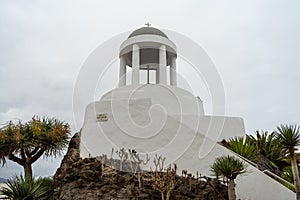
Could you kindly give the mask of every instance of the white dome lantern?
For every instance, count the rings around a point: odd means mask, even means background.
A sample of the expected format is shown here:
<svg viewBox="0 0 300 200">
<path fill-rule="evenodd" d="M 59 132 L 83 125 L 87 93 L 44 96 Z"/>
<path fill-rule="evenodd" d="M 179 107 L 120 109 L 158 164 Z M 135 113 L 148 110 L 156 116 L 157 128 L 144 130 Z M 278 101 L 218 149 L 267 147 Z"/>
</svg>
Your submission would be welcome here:
<svg viewBox="0 0 300 200">
<path fill-rule="evenodd" d="M 132 67 L 132 79 L 131 84 L 134 85 L 141 84 L 140 77 L 140 70 L 147 70 L 147 84 L 151 83 L 150 82 L 150 75 L 149 71 L 151 70 L 155 71 L 155 84 L 161 84 L 177 86 L 176 67 L 176 62 L 177 54 L 176 45 L 172 41 L 168 39 L 167 35 L 158 29 L 149 26 L 140 28 L 134 31 L 129 35 L 128 39 L 121 44 L 119 53 L 120 63 L 119 83 L 119 87 L 129 85 L 126 81 L 126 72 L 127 74 L 126 66 Z M 167 75 L 168 77 L 167 71 L 169 71 L 170 82 L 168 82 Z M 168 66 L 171 69 L 167 70 Z"/>
</svg>

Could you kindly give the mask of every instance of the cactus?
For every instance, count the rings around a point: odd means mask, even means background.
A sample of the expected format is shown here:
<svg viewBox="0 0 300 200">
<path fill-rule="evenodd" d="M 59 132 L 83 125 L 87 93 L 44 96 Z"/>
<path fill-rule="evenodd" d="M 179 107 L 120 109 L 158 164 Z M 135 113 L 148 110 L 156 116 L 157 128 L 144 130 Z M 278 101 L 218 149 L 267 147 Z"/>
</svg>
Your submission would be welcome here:
<svg viewBox="0 0 300 200">
<path fill-rule="evenodd" d="M 165 170 L 167 171 L 157 171 L 152 172 L 152 176 L 153 184 L 152 182 L 153 189 L 157 190 L 157 191 L 161 192 L 161 196 L 162 200 L 167 200 L 171 199 L 170 198 L 171 191 L 175 188 L 176 182 L 176 173 L 177 167 L 175 164 L 174 167 L 170 167 Z M 165 198 L 165 192 L 166 194 L 166 199 Z"/>
<path fill-rule="evenodd" d="M 133 149 L 131 151 L 129 148 L 129 153 L 132 161 L 131 163 L 131 167 L 133 162 L 135 164 L 135 168 L 133 172 L 136 173 L 138 168 L 141 169 L 141 164 L 146 165 L 147 165 L 147 164 L 150 160 L 150 158 L 148 154 L 146 154 L 146 156 L 145 160 L 141 159 L 139 154 Z M 139 188 L 141 188 L 141 175 L 139 172 L 137 175 L 139 184 Z"/>
<path fill-rule="evenodd" d="M 182 176 L 185 177 L 187 176 L 187 170 L 182 170 Z"/>
<path fill-rule="evenodd" d="M 158 156 L 159 155 L 155 154 L 155 157 L 153 161 L 155 166 L 155 171 L 160 170 L 158 171 L 162 172 L 164 168 L 164 163 L 166 159 L 166 157 L 162 157 L 162 155 Z"/>
<path fill-rule="evenodd" d="M 112 148 L 110 159 L 112 159 L 113 158 L 114 148 Z"/>
<path fill-rule="evenodd" d="M 128 157 L 128 153 L 124 150 L 126 149 L 123 148 L 118 151 L 116 151 L 116 154 L 119 156 L 120 160 L 120 168 L 118 169 L 122 170 L 123 168 L 122 169 L 122 165 L 125 159 L 126 161 Z"/>
<path fill-rule="evenodd" d="M 188 173 L 187 176 L 189 179 L 189 186 L 190 192 L 192 189 L 192 187 L 194 176 L 193 177 L 191 173 Z"/>
</svg>

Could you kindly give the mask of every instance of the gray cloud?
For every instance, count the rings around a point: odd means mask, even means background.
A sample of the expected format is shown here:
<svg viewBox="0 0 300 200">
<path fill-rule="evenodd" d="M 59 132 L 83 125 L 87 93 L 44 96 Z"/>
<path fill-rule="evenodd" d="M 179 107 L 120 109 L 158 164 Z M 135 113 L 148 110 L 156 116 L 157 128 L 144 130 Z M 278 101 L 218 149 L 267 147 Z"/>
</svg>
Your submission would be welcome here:
<svg viewBox="0 0 300 200">
<path fill-rule="evenodd" d="M 223 80 L 226 97 L 226 114 L 234 116 L 240 116 L 244 118 L 247 132 L 252 133 L 255 129 L 271 130 L 281 123 L 300 123 L 300 117 L 299 113 L 300 107 L 299 101 L 300 65 L 299 55 L 300 43 L 300 24 L 299 1 L 225 1 L 192 1 L 188 2 L 178 1 L 140 1 L 136 0 L 131 2 L 119 1 L 106 2 L 94 1 L 52 1 L 44 2 L 0 1 L 0 124 L 15 118 L 26 120 L 30 119 L 34 114 L 53 116 L 71 123 L 73 133 L 77 131 L 74 123 L 72 111 L 72 99 L 73 85 L 82 64 L 92 50 L 106 40 L 119 33 L 132 30 L 141 26 L 148 21 L 155 26 L 176 31 L 188 36 L 202 46 L 215 63 Z M 40 175 L 52 175 L 62 159 L 40 161 L 34 166 L 35 174 Z M 21 168 L 10 162 L 8 167 L 0 168 L 0 176 L 9 177 L 14 173 L 20 174 Z M 190 79 L 190 85 L 197 91 L 198 84 L 196 80 Z M 201 96 L 201 92 L 194 95 Z M 107 83 L 105 89 L 111 84 Z"/>
</svg>

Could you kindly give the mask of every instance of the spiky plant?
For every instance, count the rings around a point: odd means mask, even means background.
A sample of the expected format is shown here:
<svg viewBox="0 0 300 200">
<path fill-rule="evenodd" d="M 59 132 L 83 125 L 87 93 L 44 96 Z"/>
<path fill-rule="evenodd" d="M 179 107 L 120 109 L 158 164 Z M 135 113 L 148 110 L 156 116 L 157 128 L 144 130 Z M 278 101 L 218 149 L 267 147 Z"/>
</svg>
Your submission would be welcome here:
<svg viewBox="0 0 300 200">
<path fill-rule="evenodd" d="M 296 125 L 285 125 L 287 124 L 278 126 L 276 130 L 275 129 L 276 136 L 283 147 L 284 149 L 288 150 L 291 160 L 291 165 L 293 173 L 295 189 L 296 191 L 297 200 L 300 200 L 300 183 L 298 167 L 297 163 L 296 154 L 295 152 L 300 144 L 300 127 Z"/>
<path fill-rule="evenodd" d="M 256 150 L 256 156 L 254 160 L 253 161 L 257 163 L 259 169 L 264 171 L 267 164 L 269 168 L 275 173 L 278 174 L 279 172 L 278 170 L 284 168 L 281 166 L 285 164 L 284 158 L 281 153 L 282 151 L 282 147 L 277 138 L 275 132 L 270 133 L 266 131 L 255 131 L 255 136 L 253 135 L 247 135 L 246 137 L 249 139 L 253 146 L 255 146 Z"/>
<path fill-rule="evenodd" d="M 234 138 L 230 138 L 227 143 L 227 148 L 228 148 L 236 153 L 249 160 L 253 160 L 255 157 L 256 148 L 255 147 L 252 143 L 250 139 L 247 136 L 246 138 L 240 137 L 232 137 Z"/>
<path fill-rule="evenodd" d="M 237 158 L 233 156 L 221 156 L 217 158 L 216 158 L 215 162 L 211 165 L 211 170 L 216 177 L 222 176 L 227 178 L 229 180 L 228 187 L 228 194 L 229 200 L 236 200 L 235 183 L 234 181 L 238 175 L 246 173 L 246 170 L 247 166 L 244 162 Z"/>
<path fill-rule="evenodd" d="M 247 135 L 247 136 L 256 147 L 258 153 L 259 153 L 273 162 L 280 158 L 280 154 L 281 146 L 276 136 L 275 132 L 268 133 L 267 131 L 256 131 L 256 137 L 255 137 L 252 135 Z"/>
<path fill-rule="evenodd" d="M 16 176 L 7 180 L 7 187 L 3 188 L 0 189 L 0 194 L 5 196 L 1 199 L 18 200 L 40 200 L 47 199 L 48 197 L 48 190 L 50 186 L 51 182 L 51 180 L 47 178 L 41 178 L 37 179 L 29 178 L 30 177 L 25 178 L 22 176 Z"/>
</svg>

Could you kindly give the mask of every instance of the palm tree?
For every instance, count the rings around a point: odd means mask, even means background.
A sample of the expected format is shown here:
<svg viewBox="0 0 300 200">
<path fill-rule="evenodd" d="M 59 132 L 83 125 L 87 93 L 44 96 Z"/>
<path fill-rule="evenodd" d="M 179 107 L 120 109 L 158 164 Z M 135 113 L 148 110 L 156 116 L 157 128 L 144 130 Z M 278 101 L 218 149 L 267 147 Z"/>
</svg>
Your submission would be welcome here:
<svg viewBox="0 0 300 200">
<path fill-rule="evenodd" d="M 284 150 L 288 150 L 290 158 L 291 158 L 291 164 L 293 173 L 295 189 L 296 191 L 297 200 L 300 200 L 300 183 L 298 167 L 297 163 L 296 154 L 295 152 L 300 144 L 300 127 L 296 125 L 279 125 L 275 131 L 277 137 L 282 146 L 283 146 Z"/>
<path fill-rule="evenodd" d="M 66 123 L 53 118 L 41 118 L 34 116 L 29 122 L 23 123 L 20 121 L 14 124 L 11 120 L 8 124 L 1 128 L 0 135 L 0 164 L 5 164 L 5 159 L 11 160 L 24 167 L 25 177 L 32 177 L 32 164 L 38 160 L 42 156 L 48 157 L 60 155 L 67 146 L 70 132 L 69 124 Z"/>
<path fill-rule="evenodd" d="M 256 131 L 256 137 L 255 137 L 252 135 L 247 135 L 247 136 L 252 142 L 256 147 L 258 153 L 259 153 L 273 162 L 274 161 L 280 157 L 280 152 L 281 146 L 277 139 L 276 138 L 275 132 L 269 133 L 266 131 Z"/>
<path fill-rule="evenodd" d="M 228 187 L 228 194 L 229 200 L 236 200 L 235 183 L 234 181 L 238 175 L 246 173 L 246 169 L 247 167 L 244 163 L 244 162 L 233 156 L 223 156 L 216 158 L 215 162 L 211 165 L 211 170 L 216 177 L 222 176 L 227 178 L 229 180 Z"/>
<path fill-rule="evenodd" d="M 251 135 L 247 135 L 247 137 L 252 145 L 255 146 L 256 150 L 256 155 L 255 162 L 257 163 L 258 167 L 261 171 L 266 169 L 270 170 L 274 173 L 279 175 L 280 173 L 280 166 L 281 166 L 285 163 L 282 156 L 281 152 L 282 148 L 280 143 L 276 136 L 275 132 L 268 133 L 267 131 L 256 131 L 256 136 Z"/>
</svg>

